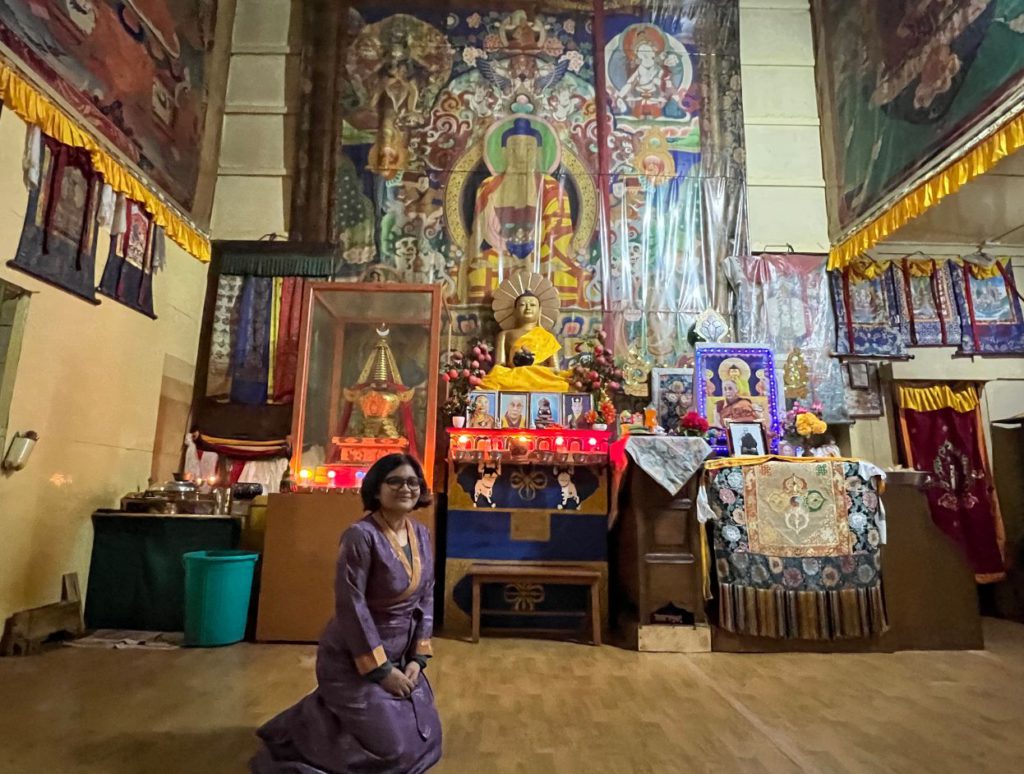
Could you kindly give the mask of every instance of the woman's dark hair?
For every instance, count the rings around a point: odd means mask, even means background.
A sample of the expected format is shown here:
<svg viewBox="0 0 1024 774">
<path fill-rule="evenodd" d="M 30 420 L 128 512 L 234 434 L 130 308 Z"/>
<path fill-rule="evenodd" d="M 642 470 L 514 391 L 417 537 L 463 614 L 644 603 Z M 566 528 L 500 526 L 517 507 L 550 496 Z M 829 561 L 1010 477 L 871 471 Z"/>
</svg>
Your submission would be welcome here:
<svg viewBox="0 0 1024 774">
<path fill-rule="evenodd" d="M 421 464 L 412 455 L 396 453 L 387 455 L 379 459 L 367 472 L 361 484 L 360 493 L 364 507 L 367 511 L 374 512 L 380 509 L 379 493 L 387 477 L 395 470 L 404 465 L 408 465 L 413 468 L 417 477 L 420 481 L 420 490 L 419 499 L 412 510 L 416 510 L 430 505 L 432 501 L 431 494 L 427 486 Z"/>
</svg>

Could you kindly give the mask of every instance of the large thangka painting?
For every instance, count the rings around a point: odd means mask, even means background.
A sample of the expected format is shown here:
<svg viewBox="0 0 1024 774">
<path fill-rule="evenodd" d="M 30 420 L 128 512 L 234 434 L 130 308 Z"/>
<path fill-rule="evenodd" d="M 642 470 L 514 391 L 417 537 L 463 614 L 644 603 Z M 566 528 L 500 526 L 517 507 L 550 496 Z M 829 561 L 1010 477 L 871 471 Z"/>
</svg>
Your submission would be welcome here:
<svg viewBox="0 0 1024 774">
<path fill-rule="evenodd" d="M 364 3 L 347 9 L 338 24 L 344 31 L 336 59 L 333 178 L 328 196 L 331 218 L 326 236 L 341 246 L 345 278 L 442 283 L 452 312 L 452 344 L 493 333 L 489 308 L 492 291 L 513 272 L 524 269 L 548 276 L 560 294 L 561 313 L 554 330 L 569 354 L 575 341 L 602 325 L 611 331 L 617 352 L 634 345 L 658 364 L 675 365 L 687 347 L 686 334 L 695 316 L 710 306 L 726 307 L 723 260 L 746 246 L 736 7 L 732 1 L 616 5 L 597 17 L 588 3 L 531 3 L 531 10 L 478 11 L 448 2 L 444 11 Z"/>
<path fill-rule="evenodd" d="M 938 152 L 955 145 L 962 138 L 969 137 L 1024 84 L 1024 0 L 814 0 L 818 45 L 819 87 L 831 109 L 838 222 L 833 224 L 840 233 L 859 223 L 882 200 L 906 186 Z"/>
<path fill-rule="evenodd" d="M 186 210 L 192 207 L 198 173 L 203 124 L 205 119 L 204 57 L 207 44 L 211 41 L 216 0 L 0 0 L 0 45 L 35 80 L 60 96 L 98 133 L 111 142 Z"/>
</svg>

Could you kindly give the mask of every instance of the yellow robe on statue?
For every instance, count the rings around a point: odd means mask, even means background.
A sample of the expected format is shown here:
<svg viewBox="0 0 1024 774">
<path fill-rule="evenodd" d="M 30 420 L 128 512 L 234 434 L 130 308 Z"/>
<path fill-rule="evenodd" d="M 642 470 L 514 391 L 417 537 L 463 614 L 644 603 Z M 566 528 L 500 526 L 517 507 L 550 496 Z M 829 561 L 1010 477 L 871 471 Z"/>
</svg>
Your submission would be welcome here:
<svg viewBox="0 0 1024 774">
<path fill-rule="evenodd" d="M 569 386 L 565 378 L 547 366 L 539 365 L 561 351 L 561 346 L 553 334 L 538 326 L 518 338 L 513 344 L 509 354 L 510 362 L 518 351 L 526 349 L 535 356 L 535 365 L 512 367 L 497 365 L 482 379 L 480 387 L 484 389 L 507 391 L 536 392 L 568 392 Z"/>
</svg>

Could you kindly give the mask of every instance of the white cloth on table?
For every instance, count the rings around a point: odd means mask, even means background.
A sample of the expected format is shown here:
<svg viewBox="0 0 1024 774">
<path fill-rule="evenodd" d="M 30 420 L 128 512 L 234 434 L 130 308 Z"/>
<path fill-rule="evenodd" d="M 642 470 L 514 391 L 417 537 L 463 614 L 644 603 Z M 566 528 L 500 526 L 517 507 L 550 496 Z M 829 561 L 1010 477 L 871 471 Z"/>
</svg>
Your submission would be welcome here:
<svg viewBox="0 0 1024 774">
<path fill-rule="evenodd" d="M 243 467 L 238 480 L 239 483 L 257 483 L 262 485 L 264 494 L 279 493 L 281 480 L 290 460 L 284 457 L 269 459 L 248 461 Z"/>
<path fill-rule="evenodd" d="M 655 435 L 645 436 L 631 435 L 626 442 L 626 451 L 636 464 L 648 475 L 672 495 L 676 495 L 691 478 L 711 452 L 710 446 L 700 437 Z"/>
</svg>

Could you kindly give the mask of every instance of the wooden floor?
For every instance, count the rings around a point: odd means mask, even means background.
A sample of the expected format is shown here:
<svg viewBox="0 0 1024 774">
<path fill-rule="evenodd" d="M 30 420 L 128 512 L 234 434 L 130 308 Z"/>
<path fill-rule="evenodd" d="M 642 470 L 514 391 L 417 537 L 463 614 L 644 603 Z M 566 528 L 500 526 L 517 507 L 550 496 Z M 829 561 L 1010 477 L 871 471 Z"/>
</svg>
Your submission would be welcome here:
<svg viewBox="0 0 1024 774">
<path fill-rule="evenodd" d="M 646 654 L 554 642 L 485 639 L 476 645 L 440 639 L 429 671 L 437 694 L 445 735 L 445 758 L 436 771 L 456 773 L 557 772 L 1019 772 L 1024 756 L 1024 626 L 987 620 L 987 652 L 874 655 L 691 655 Z M 80 773 L 98 774 L 242 772 L 255 746 L 254 727 L 313 687 L 313 647 L 242 645 L 223 649 L 159 652 L 58 649 L 36 657 L 0 660 L 0 773 Z"/>
</svg>

